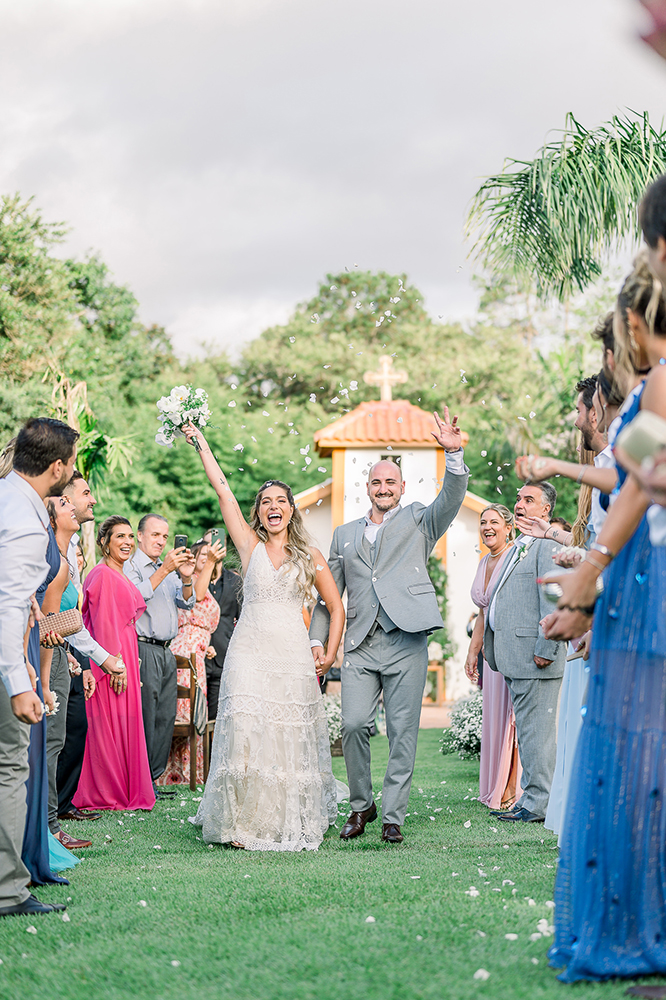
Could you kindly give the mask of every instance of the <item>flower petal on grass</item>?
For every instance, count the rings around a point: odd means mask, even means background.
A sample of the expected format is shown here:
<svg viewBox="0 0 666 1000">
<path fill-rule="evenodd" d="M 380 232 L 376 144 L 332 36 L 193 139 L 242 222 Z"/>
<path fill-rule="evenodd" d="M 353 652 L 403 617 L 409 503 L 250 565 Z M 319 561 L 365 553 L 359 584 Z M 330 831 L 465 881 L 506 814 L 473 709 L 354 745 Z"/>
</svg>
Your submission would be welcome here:
<svg viewBox="0 0 666 1000">
<path fill-rule="evenodd" d="M 368 916 L 365 920 L 366 923 L 375 923 L 376 921 L 374 917 L 372 916 Z"/>
<path fill-rule="evenodd" d="M 468 820 L 463 824 L 464 828 L 465 828 L 469 829 L 471 826 L 471 822 L 472 821 Z"/>
<path fill-rule="evenodd" d="M 26 927 L 26 932 L 33 934 L 37 934 L 37 928 L 33 925 L 28 925 L 30 926 Z"/>
<path fill-rule="evenodd" d="M 71 922 L 71 919 L 67 913 L 63 913 L 62 918 L 61 918 L 63 922 Z"/>
<path fill-rule="evenodd" d="M 490 978 L 490 974 L 487 970 L 483 968 L 478 968 L 472 977 L 476 980 L 482 980 L 484 981 Z"/>
<path fill-rule="evenodd" d="M 508 933 L 504 935 L 506 940 L 513 941 L 517 940 L 518 939 L 518 935 L 514 933 Z"/>
<path fill-rule="evenodd" d="M 181 962 L 177 960 L 171 960 L 171 962 L 170 964 L 174 967 L 179 967 L 181 964 Z"/>
<path fill-rule="evenodd" d="M 138 903 L 139 906 L 144 908 L 147 907 L 147 902 L 144 900 L 139 900 Z"/>
<path fill-rule="evenodd" d="M 551 900 L 547 900 L 544 904 L 546 908 L 552 909 L 556 906 L 555 905 L 554 901 Z"/>
</svg>

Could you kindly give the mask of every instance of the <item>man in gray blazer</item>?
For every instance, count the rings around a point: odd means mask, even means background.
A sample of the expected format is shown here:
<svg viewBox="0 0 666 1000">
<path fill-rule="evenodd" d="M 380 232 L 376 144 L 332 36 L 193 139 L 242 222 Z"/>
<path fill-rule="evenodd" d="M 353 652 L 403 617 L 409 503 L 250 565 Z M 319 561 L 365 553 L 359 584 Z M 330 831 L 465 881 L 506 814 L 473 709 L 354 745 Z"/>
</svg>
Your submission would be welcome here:
<svg viewBox="0 0 666 1000">
<path fill-rule="evenodd" d="M 328 562 L 341 595 L 348 589 L 347 625 L 342 670 L 342 741 L 350 789 L 351 814 L 340 835 L 344 841 L 356 837 L 378 816 L 371 783 L 369 738 L 381 691 L 383 695 L 390 752 L 382 793 L 383 841 L 400 843 L 415 759 L 421 705 L 427 670 L 427 634 L 443 625 L 426 562 L 440 536 L 448 529 L 464 499 L 469 472 L 464 463 L 457 417 L 451 423 L 445 406 L 443 422 L 435 413 L 437 432 L 432 435 L 446 453 L 447 470 L 442 489 L 429 507 L 416 502 L 404 508 L 399 503 L 406 487 L 398 464 L 381 460 L 369 471 L 367 489 L 372 507 L 366 516 L 335 529 Z M 318 602 L 313 613 L 310 630 L 314 659 L 318 661 L 328 635 L 329 617 L 324 602 Z"/>
<path fill-rule="evenodd" d="M 485 657 L 490 667 L 504 675 L 513 703 L 520 756 L 523 769 L 522 794 L 510 811 L 494 813 L 506 821 L 541 822 L 545 817 L 556 760 L 556 718 L 558 697 L 565 664 L 566 644 L 547 640 L 539 623 L 553 608 L 536 581 L 555 568 L 551 556 L 558 547 L 549 540 L 519 534 L 513 554 L 506 559 L 504 571 L 494 590 L 485 624 L 484 643 Z M 514 511 L 518 529 L 530 518 L 552 519 L 557 493 L 551 483 L 529 483 L 520 489 Z"/>
</svg>

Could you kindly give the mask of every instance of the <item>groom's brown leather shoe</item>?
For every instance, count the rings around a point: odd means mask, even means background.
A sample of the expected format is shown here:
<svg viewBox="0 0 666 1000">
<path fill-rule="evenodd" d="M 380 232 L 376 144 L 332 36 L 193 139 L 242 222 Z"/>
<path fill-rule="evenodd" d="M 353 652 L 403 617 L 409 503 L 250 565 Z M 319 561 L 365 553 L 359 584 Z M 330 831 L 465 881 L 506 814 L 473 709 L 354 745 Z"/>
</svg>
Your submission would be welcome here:
<svg viewBox="0 0 666 1000">
<path fill-rule="evenodd" d="M 382 841 L 390 843 L 400 843 L 405 839 L 401 833 L 400 826 L 396 824 L 384 823 L 382 831 Z"/>
<path fill-rule="evenodd" d="M 371 807 L 364 811 L 351 813 L 340 834 L 340 838 L 344 840 L 352 839 L 360 835 L 364 832 L 366 824 L 374 821 L 377 817 L 377 809 L 374 800 Z"/>
</svg>

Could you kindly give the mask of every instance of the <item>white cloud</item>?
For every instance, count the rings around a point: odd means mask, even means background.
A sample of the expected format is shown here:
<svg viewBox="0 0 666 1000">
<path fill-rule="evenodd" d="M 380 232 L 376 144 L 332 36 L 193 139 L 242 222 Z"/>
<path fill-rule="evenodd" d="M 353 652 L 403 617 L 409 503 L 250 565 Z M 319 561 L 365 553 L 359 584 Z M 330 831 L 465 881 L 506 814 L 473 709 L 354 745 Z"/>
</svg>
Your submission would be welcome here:
<svg viewBox="0 0 666 1000">
<path fill-rule="evenodd" d="M 406 6 L 398 0 L 342 0 L 334 6 L 297 0 L 25 0 L 0 0 L 0 190 L 34 194 L 46 217 L 73 225 L 66 253 L 98 249 L 120 281 L 129 285 L 140 300 L 144 319 L 166 324 L 186 347 L 198 332 L 224 346 L 250 335 L 314 293 L 324 274 L 348 266 L 404 272 L 423 290 L 433 315 L 469 315 L 475 301 L 462 226 L 469 202 L 482 176 L 500 169 L 505 156 L 530 157 L 571 109 L 586 126 L 596 125 L 624 107 L 649 110 L 659 122 L 666 67 L 636 37 L 640 5 L 630 0 L 560 0 L 559 4 L 535 5 L 532 0 L 479 0 L 474 4 L 436 0 Z"/>
</svg>

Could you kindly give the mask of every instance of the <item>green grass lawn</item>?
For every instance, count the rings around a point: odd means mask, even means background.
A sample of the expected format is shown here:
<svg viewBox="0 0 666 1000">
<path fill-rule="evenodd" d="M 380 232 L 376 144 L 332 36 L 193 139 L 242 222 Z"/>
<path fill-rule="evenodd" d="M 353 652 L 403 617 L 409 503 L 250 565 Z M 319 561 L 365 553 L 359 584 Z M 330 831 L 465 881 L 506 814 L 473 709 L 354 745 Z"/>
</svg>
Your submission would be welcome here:
<svg viewBox="0 0 666 1000">
<path fill-rule="evenodd" d="M 553 885 L 557 855 L 555 838 L 540 826 L 497 823 L 476 800 L 479 765 L 438 754 L 439 731 L 421 731 L 404 845 L 382 845 L 380 822 L 370 825 L 362 838 L 344 845 L 332 828 L 319 851 L 296 854 L 260 854 L 204 845 L 187 819 L 197 808 L 189 788 L 173 802 L 160 801 L 152 814 L 108 814 L 93 824 L 71 824 L 73 834 L 89 834 L 95 845 L 80 855 L 86 859 L 70 874 L 71 886 L 38 890 L 43 901 L 69 901 L 67 923 L 58 916 L 0 919 L 0 997 L 14 1000 L 114 998 L 241 998 L 245 1000 L 402 1000 L 440 998 L 581 996 L 614 1000 L 624 995 L 628 982 L 563 986 L 547 966 L 546 954 L 551 938 L 530 939 L 542 919 L 552 922 Z M 387 739 L 379 736 L 372 741 L 374 774 L 379 792 L 387 757 Z M 485 982 L 472 977 L 479 968 L 491 973 Z M 344 761 L 335 759 L 336 776 L 344 778 Z"/>
</svg>

